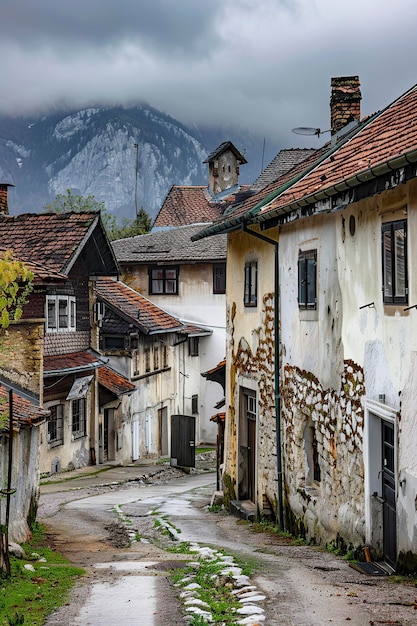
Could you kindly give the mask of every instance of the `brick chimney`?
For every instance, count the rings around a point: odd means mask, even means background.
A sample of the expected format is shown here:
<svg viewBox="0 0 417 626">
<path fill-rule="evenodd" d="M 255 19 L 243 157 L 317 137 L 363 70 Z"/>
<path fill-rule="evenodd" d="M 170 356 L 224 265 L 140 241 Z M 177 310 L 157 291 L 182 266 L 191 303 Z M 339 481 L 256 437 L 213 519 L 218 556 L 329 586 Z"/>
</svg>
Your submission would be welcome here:
<svg viewBox="0 0 417 626">
<path fill-rule="evenodd" d="M 360 110 L 361 94 L 359 76 L 349 76 L 347 77 L 335 77 L 331 79 L 331 96 L 330 100 L 331 132 L 332 135 L 354 120 L 359 120 L 361 115 Z"/>
<path fill-rule="evenodd" d="M 0 215 L 9 215 L 8 204 L 8 187 L 12 185 L 8 184 L 0 183 Z"/>
</svg>

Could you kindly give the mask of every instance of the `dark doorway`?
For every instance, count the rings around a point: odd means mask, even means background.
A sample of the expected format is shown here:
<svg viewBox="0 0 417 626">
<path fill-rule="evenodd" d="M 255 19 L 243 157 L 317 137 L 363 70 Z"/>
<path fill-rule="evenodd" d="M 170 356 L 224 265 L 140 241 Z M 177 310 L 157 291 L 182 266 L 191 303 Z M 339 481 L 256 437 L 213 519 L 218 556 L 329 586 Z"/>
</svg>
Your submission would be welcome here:
<svg viewBox="0 0 417 626">
<path fill-rule="evenodd" d="M 183 467 L 195 467 L 195 419 L 193 416 L 181 415 L 171 415 L 171 465 Z"/>
<path fill-rule="evenodd" d="M 240 399 L 240 443 L 239 448 L 240 452 L 239 467 L 239 485 L 238 494 L 239 500 L 249 500 L 254 503 L 256 502 L 256 425 L 257 405 L 256 392 L 245 388 L 241 388 Z"/>
<path fill-rule="evenodd" d="M 168 425 L 167 408 L 158 409 L 158 437 L 159 435 L 158 444 L 158 449 L 159 455 L 164 457 L 168 455 Z"/>
<path fill-rule="evenodd" d="M 395 468 L 395 452 L 394 425 L 386 421 L 382 421 L 382 486 L 383 508 L 383 548 L 385 561 L 395 569 L 397 557 L 396 518 Z"/>
</svg>

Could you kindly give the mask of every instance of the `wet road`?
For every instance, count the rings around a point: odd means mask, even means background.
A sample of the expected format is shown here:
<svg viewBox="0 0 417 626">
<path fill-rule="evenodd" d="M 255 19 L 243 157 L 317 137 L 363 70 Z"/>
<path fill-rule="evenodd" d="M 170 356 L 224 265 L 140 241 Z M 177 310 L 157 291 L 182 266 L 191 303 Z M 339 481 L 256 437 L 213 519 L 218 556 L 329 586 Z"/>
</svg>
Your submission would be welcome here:
<svg viewBox="0 0 417 626">
<path fill-rule="evenodd" d="M 175 594 L 161 565 L 183 556 L 169 554 L 146 543 L 146 526 L 152 518 L 169 521 L 171 532 L 181 541 L 188 541 L 224 549 L 227 553 L 251 560 L 254 568 L 253 583 L 266 597 L 262 605 L 264 611 L 262 624 L 270 626 L 321 626 L 328 623 L 340 626 L 348 621 L 353 626 L 363 626 L 374 623 L 394 623 L 407 626 L 415 623 L 415 612 L 411 606 L 414 590 L 390 585 L 386 580 L 365 576 L 350 568 L 346 561 L 308 546 L 298 546 L 276 536 L 250 532 L 250 527 L 230 516 L 210 513 L 207 507 L 214 488 L 214 474 L 198 474 L 177 478 L 165 484 L 131 486 L 94 495 L 73 499 L 61 508 L 60 533 L 70 533 L 76 523 L 87 524 L 85 531 L 93 536 L 94 528 L 110 518 L 120 520 L 132 535 L 140 533 L 143 541 L 134 542 L 129 550 L 120 550 L 112 556 L 101 547 L 91 552 L 89 567 L 94 572 L 87 593 L 80 595 L 70 616 L 54 615 L 46 626 L 61 624 L 68 626 L 158 626 L 184 623 L 181 607 L 174 599 Z M 84 545 L 94 546 L 91 540 Z"/>
</svg>

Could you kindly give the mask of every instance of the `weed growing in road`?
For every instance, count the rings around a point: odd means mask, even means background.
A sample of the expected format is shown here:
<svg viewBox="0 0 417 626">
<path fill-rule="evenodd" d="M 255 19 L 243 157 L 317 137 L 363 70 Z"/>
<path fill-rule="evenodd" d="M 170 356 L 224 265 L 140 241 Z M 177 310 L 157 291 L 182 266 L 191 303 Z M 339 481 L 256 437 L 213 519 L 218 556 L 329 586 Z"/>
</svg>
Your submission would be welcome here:
<svg viewBox="0 0 417 626">
<path fill-rule="evenodd" d="M 64 603 L 77 579 L 85 573 L 82 569 L 71 566 L 67 560 L 43 545 L 43 531 L 41 527 L 36 525 L 31 543 L 22 546 L 25 551 L 25 556 L 23 560 L 11 556 L 11 578 L 0 581 L 0 626 L 9 626 L 23 623 L 32 626 L 40 626 L 45 623 L 46 617 L 56 608 Z"/>
<path fill-rule="evenodd" d="M 190 552 L 190 543 L 188 542 L 182 542 L 174 546 L 170 547 L 167 549 L 169 552 L 176 553 L 189 554 Z"/>
</svg>

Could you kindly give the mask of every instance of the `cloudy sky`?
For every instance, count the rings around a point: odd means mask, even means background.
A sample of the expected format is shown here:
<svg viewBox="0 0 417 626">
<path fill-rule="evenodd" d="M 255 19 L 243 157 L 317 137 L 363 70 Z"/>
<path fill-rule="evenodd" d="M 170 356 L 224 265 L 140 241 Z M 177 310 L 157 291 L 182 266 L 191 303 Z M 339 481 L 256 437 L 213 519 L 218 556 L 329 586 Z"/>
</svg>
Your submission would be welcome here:
<svg viewBox="0 0 417 626">
<path fill-rule="evenodd" d="M 362 114 L 372 113 L 386 105 L 417 82 L 417 0 L 222 0 L 0 0 L 1 39 L 0 54 L 3 75 L 0 113 L 33 113 L 65 105 L 78 106 L 107 103 L 128 104 L 144 101 L 187 124 L 205 123 L 217 126 L 237 123 L 264 137 L 270 136 L 291 145 L 317 145 L 317 138 L 297 138 L 290 129 L 297 126 L 329 127 L 330 80 L 332 76 L 359 74 L 362 93 Z"/>
</svg>

